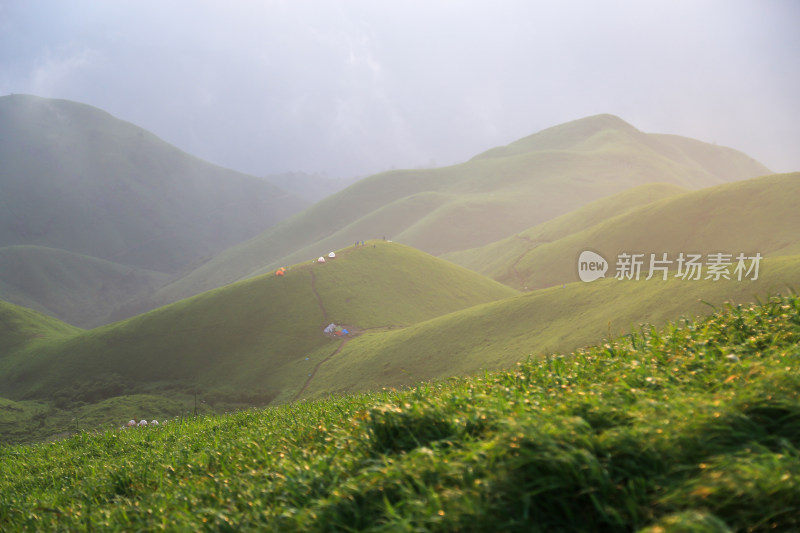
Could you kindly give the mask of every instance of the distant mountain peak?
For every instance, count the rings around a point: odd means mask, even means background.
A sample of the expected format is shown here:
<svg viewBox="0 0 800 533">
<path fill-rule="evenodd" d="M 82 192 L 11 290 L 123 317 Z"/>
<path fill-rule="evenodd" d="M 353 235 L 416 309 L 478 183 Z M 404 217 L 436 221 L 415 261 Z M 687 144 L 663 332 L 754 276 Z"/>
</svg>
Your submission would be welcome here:
<svg viewBox="0 0 800 533">
<path fill-rule="evenodd" d="M 252 237 L 273 224 L 307 206 L 307 202 L 259 178 L 223 168 L 186 153 L 141 128 L 93 106 L 72 101 L 17 94 L 0 97 L 0 215 L 0 246 L 31 244 L 70 251 L 141 268 L 174 273 L 232 245 Z"/>
<path fill-rule="evenodd" d="M 610 114 L 597 114 L 550 127 L 516 141 L 508 145 L 493 148 L 474 157 L 473 159 L 481 159 L 513 156 L 521 153 L 544 150 L 562 150 L 569 149 L 580 143 L 605 130 L 614 131 L 633 136 L 641 136 L 645 135 L 633 126 L 617 116 Z"/>
</svg>

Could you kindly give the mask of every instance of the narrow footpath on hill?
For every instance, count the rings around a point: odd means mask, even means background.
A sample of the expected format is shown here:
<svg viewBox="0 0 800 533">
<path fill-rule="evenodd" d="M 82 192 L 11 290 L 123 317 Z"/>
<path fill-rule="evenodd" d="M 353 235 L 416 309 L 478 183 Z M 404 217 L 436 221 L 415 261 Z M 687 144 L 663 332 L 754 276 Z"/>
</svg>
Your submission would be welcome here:
<svg viewBox="0 0 800 533">
<path fill-rule="evenodd" d="M 339 353 L 349 340 L 349 338 L 342 338 L 342 339 L 338 347 L 330 354 L 323 359 L 317 364 L 309 375 L 304 384 L 295 396 L 292 401 L 296 401 L 306 389 L 322 364 L 323 364 Z M 328 323 L 328 314 L 323 304 L 322 299 L 316 288 L 316 279 L 313 267 L 310 269 L 311 279 L 311 289 L 316 298 L 325 322 Z"/>
<path fill-rule="evenodd" d="M 346 326 L 350 331 L 347 337 L 341 337 L 341 341 L 338 346 L 334 351 L 317 363 L 301 388 L 291 400 L 296 401 L 307 388 L 321 366 L 335 356 L 340 353 L 348 341 L 364 332 L 369 330 L 388 329 L 402 328 L 402 325 L 388 325 L 362 329 L 357 326 L 351 324 Z M 316 277 L 312 266 L 310 270 L 311 278 L 311 289 L 316 299 L 323 316 L 325 324 L 329 322 L 329 316 L 327 311 L 324 306 L 322 299 L 316 288 Z M 326 335 L 332 338 L 337 338 L 332 336 Z"/>
<path fill-rule="evenodd" d="M 317 364 L 309 375 L 307 379 L 302 387 L 294 397 L 292 401 L 298 400 L 301 395 L 307 388 L 311 381 L 314 377 L 318 370 L 323 364 L 336 355 L 341 351 L 349 339 L 342 339 L 342 340 L 338 347 L 332 353 L 327 356 Z"/>
</svg>

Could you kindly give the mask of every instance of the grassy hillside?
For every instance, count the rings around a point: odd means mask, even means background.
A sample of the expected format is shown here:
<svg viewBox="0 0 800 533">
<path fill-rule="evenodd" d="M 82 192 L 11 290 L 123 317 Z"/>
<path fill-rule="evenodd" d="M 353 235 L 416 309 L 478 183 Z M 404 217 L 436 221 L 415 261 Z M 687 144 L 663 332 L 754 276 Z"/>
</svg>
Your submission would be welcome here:
<svg viewBox="0 0 800 533">
<path fill-rule="evenodd" d="M 30 442 L 34 440 L 42 440 L 55 433 L 49 430 L 51 425 L 45 423 L 45 419 L 50 418 L 53 425 L 58 424 L 66 428 L 69 424 L 68 416 L 63 416 L 56 420 L 51 420 L 55 414 L 47 403 L 31 401 L 17 402 L 6 399 L 0 397 L 0 446 L 10 443 L 23 442 Z M 47 427 L 49 431 L 42 433 L 36 431 L 41 427 Z M 64 431 L 61 436 L 68 436 L 69 432 Z"/>
<path fill-rule="evenodd" d="M 668 253 L 668 258 L 675 260 L 680 252 L 706 254 L 719 252 L 750 255 L 758 252 L 765 256 L 800 254 L 800 212 L 797 208 L 796 198 L 800 197 L 800 173 L 767 176 L 673 196 L 626 212 L 608 212 L 606 220 L 572 233 L 547 235 L 550 225 L 541 225 L 510 239 L 488 246 L 447 257 L 513 287 L 543 288 L 578 281 L 577 258 L 583 250 L 592 250 L 602 255 L 611 264 L 608 275 L 613 276 L 617 256 L 621 253 L 644 253 L 648 261 L 651 253 Z M 494 260 L 495 257 L 504 257 L 505 265 Z M 584 215 L 580 210 L 573 215 L 579 219 Z"/>
<path fill-rule="evenodd" d="M 259 178 L 225 169 L 190 156 L 144 130 L 90 106 L 63 100 L 54 100 L 25 95 L 0 96 L 0 246 L 24 244 L 56 248 L 132 266 L 164 272 L 178 272 L 200 260 L 252 236 L 308 204 Z"/>
<path fill-rule="evenodd" d="M 509 273 L 514 271 L 517 260 L 530 250 L 542 244 L 552 242 L 591 227 L 609 218 L 625 213 L 654 201 L 674 196 L 688 191 L 684 188 L 668 184 L 654 183 L 639 186 L 592 202 L 575 210 L 538 225 L 530 229 L 482 247 L 445 254 L 441 257 L 518 288 L 524 288 L 526 279 L 509 279 Z"/>
<path fill-rule="evenodd" d="M 0 299 L 0 369 L 4 368 L 12 354 L 24 349 L 31 352 L 74 335 L 80 334 L 82 330 L 36 311 L 7 302 Z M 71 422 L 72 414 L 60 411 L 47 401 L 13 401 L 0 396 L 0 446 L 7 443 L 39 441 L 58 434 L 68 435 L 68 428 L 73 430 L 77 427 Z"/>
<path fill-rule="evenodd" d="M 79 334 L 82 330 L 36 311 L 10 303 L 0 299 L 0 364 L 11 352 L 23 347 L 53 341 L 73 335 Z"/>
<path fill-rule="evenodd" d="M 475 157 L 475 159 L 504 158 L 535 151 L 558 150 L 605 150 L 610 145 L 622 143 L 637 143 L 647 147 L 651 151 L 679 165 L 692 176 L 708 174 L 718 177 L 717 183 L 742 180 L 753 177 L 753 168 L 766 169 L 751 158 L 731 149 L 675 135 L 655 134 L 644 133 L 614 116 L 606 114 L 570 122 L 552 127 L 519 140 L 507 146 L 494 148 Z M 682 184 L 688 187 L 694 186 L 691 179 Z"/>
<path fill-rule="evenodd" d="M 118 380 L 113 391 L 121 395 L 96 401 L 89 393 L 83 397 L 83 401 L 70 403 L 32 400 L 16 401 L 0 398 L 0 445 L 50 441 L 64 438 L 81 431 L 101 429 L 111 427 L 118 428 L 121 422 L 126 422 L 132 418 L 146 414 L 149 421 L 155 419 L 162 420 L 208 413 L 212 410 L 201 400 L 195 408 L 191 394 L 177 394 L 173 392 L 169 398 L 162 395 L 148 394 L 126 394 L 127 390 L 124 381 Z M 224 407 L 218 412 L 225 412 Z"/>
<path fill-rule="evenodd" d="M 323 397 L 328 394 L 379 389 L 383 387 L 409 385 L 419 381 L 473 373 L 483 369 L 507 368 L 522 360 L 541 353 L 570 351 L 602 339 L 638 331 L 641 324 L 661 325 L 682 316 L 690 317 L 707 314 L 713 310 L 709 304 L 718 306 L 727 301 L 746 303 L 773 293 L 800 287 L 800 255 L 762 261 L 758 280 L 728 281 L 696 281 L 673 279 L 663 281 L 658 278 L 621 281 L 612 278 L 591 283 L 577 283 L 541 290 L 459 311 L 395 331 L 369 332 L 350 342 L 334 357 L 321 366 L 304 393 L 308 398 Z"/>
<path fill-rule="evenodd" d="M 770 299 L 764 306 L 726 308 L 703 321 L 686 321 L 566 355 L 535 358 L 509 371 L 418 386 L 402 393 L 384 392 L 176 422 L 155 428 L 80 434 L 64 441 L 32 447 L 0 447 L 0 521 L 12 530 L 129 531 L 133 530 L 298 531 L 386 531 L 667 532 L 796 531 L 800 526 L 800 300 L 796 297 Z"/>
<path fill-rule="evenodd" d="M 98 326 L 123 302 L 138 294 L 155 289 L 169 279 L 168 275 L 57 249 L 26 245 L 0 247 L 0 298 L 16 304 L 34 309 L 83 328 Z"/>
<path fill-rule="evenodd" d="M 645 183 L 662 182 L 693 189 L 770 173 L 766 168 L 739 152 L 687 140 L 684 144 L 692 149 L 684 152 L 680 141 L 644 134 L 615 116 L 598 115 L 547 130 L 503 148 L 495 149 L 464 163 L 444 168 L 387 172 L 366 178 L 275 226 L 247 242 L 231 248 L 164 289 L 138 309 L 151 308 L 246 277 L 278 265 L 310 259 L 314 250 L 339 248 L 363 239 L 386 237 L 436 255 L 491 243 L 573 210 L 589 202 Z"/>
<path fill-rule="evenodd" d="M 200 391 L 208 397 L 215 393 L 220 400 L 262 404 L 292 399 L 304 385 L 314 368 L 347 341 L 323 335 L 323 327 L 332 322 L 348 326 L 355 332 L 365 329 L 406 326 L 463 308 L 514 295 L 516 291 L 462 268 L 397 243 L 371 242 L 366 245 L 338 251 L 338 257 L 324 264 L 308 263 L 291 267 L 282 278 L 271 274 L 217 289 L 121 322 L 83 332 L 50 346 L 19 347 L 0 361 L 0 395 L 12 399 L 62 399 L 64 404 L 90 395 L 93 401 L 113 395 L 120 380 L 126 384 L 126 392 Z"/>
</svg>

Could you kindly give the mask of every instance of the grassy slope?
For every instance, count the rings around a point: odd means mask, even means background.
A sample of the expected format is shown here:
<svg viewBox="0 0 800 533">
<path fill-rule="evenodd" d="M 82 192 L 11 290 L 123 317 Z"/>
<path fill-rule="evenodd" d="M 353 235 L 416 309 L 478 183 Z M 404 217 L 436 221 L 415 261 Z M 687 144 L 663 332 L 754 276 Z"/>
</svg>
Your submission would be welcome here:
<svg viewBox="0 0 800 533">
<path fill-rule="evenodd" d="M 616 216 L 551 242 L 531 243 L 521 248 L 518 239 L 467 252 L 454 259 L 511 286 L 535 288 L 549 287 L 578 280 L 576 261 L 581 251 L 589 249 L 601 254 L 611 263 L 611 276 L 618 253 L 666 253 L 674 260 L 680 252 L 705 254 L 718 252 L 751 254 L 758 252 L 766 256 L 800 254 L 800 216 L 795 199 L 800 196 L 800 173 L 767 176 L 673 196 Z M 501 254 L 514 257 L 505 268 L 492 262 L 492 257 Z M 543 225 L 523 235 L 535 235 L 548 226 Z"/>
<path fill-rule="evenodd" d="M 256 394 L 263 403 L 276 398 L 288 400 L 300 389 L 315 365 L 337 348 L 342 341 L 328 338 L 321 333 L 328 321 L 363 328 L 408 325 L 459 309 L 513 295 L 515 291 L 473 272 L 399 244 L 379 242 L 340 251 L 338 258 L 322 265 L 308 263 L 290 268 L 284 278 L 270 274 L 211 291 L 127 320 L 82 333 L 53 346 L 21 348 L 0 361 L 0 394 L 10 398 L 53 398 L 68 389 L 95 382 L 123 380 L 135 391 L 152 390 L 176 384 L 186 387 L 199 387 L 203 393 Z"/>
<path fill-rule="evenodd" d="M 4 367 L 12 353 L 26 346 L 32 350 L 57 342 L 70 336 L 79 334 L 82 330 L 30 309 L 0 300 L 0 373 Z M 0 397 L 0 444 L 10 442 L 40 440 L 56 433 L 50 429 L 58 426 L 60 431 L 69 424 L 68 417 L 55 411 L 49 403 L 37 401 L 25 401 L 19 402 Z"/>
<path fill-rule="evenodd" d="M 84 328 L 96 327 L 124 301 L 137 294 L 156 288 L 170 278 L 166 274 L 123 265 L 88 256 L 47 247 L 24 245 L 0 247 L 0 297 L 10 302 L 31 308 Z"/>
<path fill-rule="evenodd" d="M 707 144 L 693 139 L 672 135 L 643 133 L 620 119 L 611 115 L 599 115 L 586 119 L 573 121 L 549 128 L 519 140 L 507 146 L 494 148 L 478 156 L 474 159 L 499 158 L 513 156 L 532 151 L 577 149 L 584 150 L 604 150 L 614 144 L 635 142 L 647 147 L 650 151 L 674 162 L 682 167 L 684 175 L 695 176 L 706 174 L 717 176 L 719 183 L 750 178 L 754 168 L 766 169 L 754 160 L 730 148 Z M 696 186 L 690 177 L 683 186 L 691 187 Z"/>
<path fill-rule="evenodd" d="M 160 421 L 176 417 L 191 415 L 194 411 L 191 397 L 187 395 L 166 397 L 152 394 L 128 394 L 82 405 L 73 405 L 66 409 L 59 405 L 41 401 L 14 401 L 0 398 L 0 445 L 7 444 L 39 442 L 63 438 L 82 430 L 96 430 L 100 428 L 117 427 L 133 418 L 139 419 L 144 412 L 150 420 L 156 419 Z M 197 411 L 203 415 L 209 411 L 207 405 L 201 403 Z"/>
<path fill-rule="evenodd" d="M 0 363 L 9 354 L 20 347 L 56 341 L 74 335 L 79 334 L 82 330 L 36 311 L 0 300 Z"/>
<path fill-rule="evenodd" d="M 171 424 L 155 429 L 84 433 L 60 442 L 32 447 L 0 447 L 0 522 L 15 530 L 128 531 L 134 530 L 387 531 L 590 531 L 656 533 L 754 531 L 796 531 L 800 525 L 800 299 L 771 299 L 765 306 L 726 309 L 703 321 L 687 322 L 575 353 L 535 359 L 510 371 L 423 385 L 405 392 L 362 395 Z"/>
<path fill-rule="evenodd" d="M 386 172 L 363 180 L 271 228 L 253 239 L 230 249 L 164 289 L 143 307 L 153 307 L 275 267 L 278 261 L 293 262 L 309 259 L 321 250 L 338 248 L 362 239 L 385 236 L 435 254 L 461 250 L 493 242 L 567 212 L 589 202 L 644 183 L 665 182 L 689 188 L 697 188 L 769 173 L 767 169 L 741 153 L 708 145 L 705 152 L 690 142 L 692 154 L 683 153 L 671 139 L 669 143 L 640 132 L 615 116 L 598 115 L 547 130 L 501 149 L 493 150 L 464 163 L 445 168 Z M 738 169 L 732 173 L 715 173 L 733 166 Z M 707 162 L 725 159 L 715 167 Z"/>
<path fill-rule="evenodd" d="M 25 442 L 46 437 L 46 435 L 38 433 L 34 428 L 38 428 L 40 424 L 44 426 L 43 420 L 53 413 L 47 403 L 31 401 L 18 402 L 6 399 L 0 397 L 0 445 L 8 443 Z"/>
<path fill-rule="evenodd" d="M 0 96 L 0 160 L 3 166 L 0 175 L 0 245 L 29 244 L 62 249 L 143 268 L 165 272 L 177 272 L 229 246 L 256 234 L 308 204 L 261 179 L 221 168 L 188 155 L 146 131 L 92 107 L 64 100 L 55 100 L 23 95 Z"/>
<path fill-rule="evenodd" d="M 591 227 L 607 219 L 627 212 L 654 201 L 674 196 L 688 191 L 684 188 L 669 184 L 653 183 L 632 188 L 608 197 L 596 200 L 575 210 L 512 236 L 481 247 L 445 254 L 441 257 L 508 284 L 522 288 L 524 284 L 509 277 L 509 273 L 514 271 L 516 261 L 528 251 L 541 244 L 555 241 L 577 232 Z"/>
<path fill-rule="evenodd" d="M 569 351 L 602 338 L 635 331 L 641 323 L 661 325 L 680 316 L 690 316 L 709 313 L 712 309 L 702 301 L 718 305 L 726 301 L 745 302 L 779 291 L 800 287 L 800 255 L 763 260 L 758 280 L 732 281 L 645 280 L 635 281 L 601 280 L 591 283 L 578 282 L 561 287 L 539 290 L 516 297 L 463 310 L 395 331 L 370 332 L 348 343 L 341 352 L 322 365 L 304 394 L 308 397 L 321 397 L 327 394 L 378 389 L 382 387 L 408 385 L 417 381 L 473 373 L 481 369 L 504 368 L 542 352 Z"/>
</svg>

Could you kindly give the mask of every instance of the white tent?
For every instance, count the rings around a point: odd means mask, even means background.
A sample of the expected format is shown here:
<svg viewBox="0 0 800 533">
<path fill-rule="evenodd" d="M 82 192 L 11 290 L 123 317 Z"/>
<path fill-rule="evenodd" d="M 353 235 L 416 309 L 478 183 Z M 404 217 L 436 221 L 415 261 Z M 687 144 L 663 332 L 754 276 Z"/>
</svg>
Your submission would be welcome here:
<svg viewBox="0 0 800 533">
<path fill-rule="evenodd" d="M 334 252 L 333 251 L 328 254 L 329 259 L 330 258 L 335 258 L 336 256 Z"/>
<path fill-rule="evenodd" d="M 330 323 L 324 330 L 324 333 L 329 334 L 333 333 L 336 327 L 334 323 Z"/>
<path fill-rule="evenodd" d="M 325 258 L 321 256 L 317 259 L 318 264 L 319 263 L 325 263 Z"/>
</svg>

